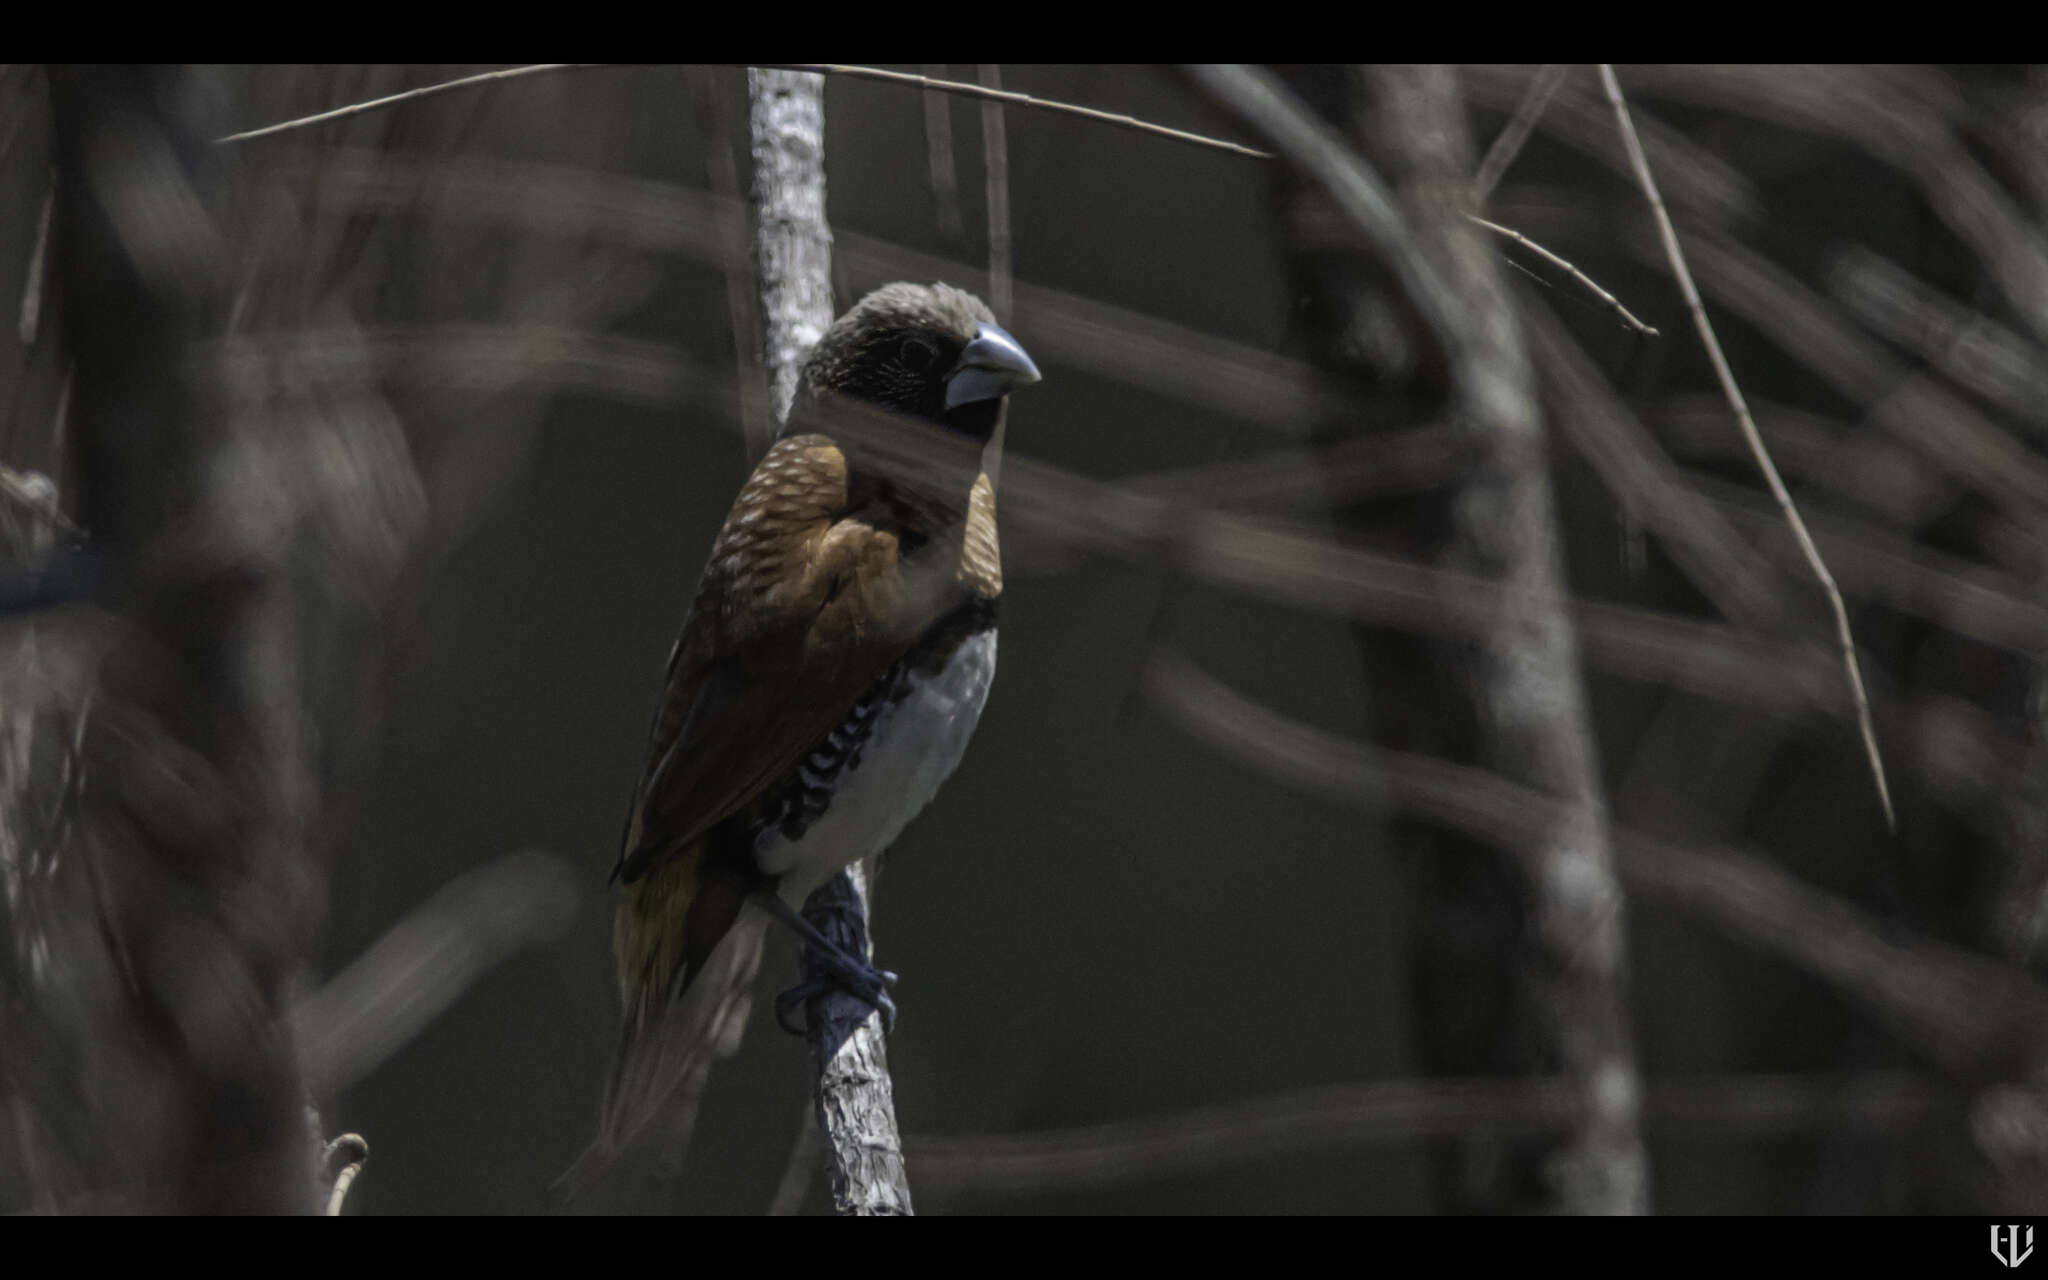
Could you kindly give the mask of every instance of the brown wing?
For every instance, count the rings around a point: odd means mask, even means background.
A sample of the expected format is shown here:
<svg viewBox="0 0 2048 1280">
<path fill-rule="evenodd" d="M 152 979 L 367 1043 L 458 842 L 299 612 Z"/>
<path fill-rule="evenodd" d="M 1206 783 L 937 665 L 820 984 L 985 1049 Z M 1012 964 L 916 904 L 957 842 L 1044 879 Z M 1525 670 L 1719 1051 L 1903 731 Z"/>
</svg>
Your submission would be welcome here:
<svg viewBox="0 0 2048 1280">
<path fill-rule="evenodd" d="M 887 508 L 864 503 L 851 493 L 846 458 L 826 436 L 806 435 L 784 438 L 763 458 L 735 501 L 712 551 L 698 593 L 671 659 L 667 686 L 615 875 L 631 884 L 659 860 L 691 844 L 794 767 L 943 608 L 942 596 L 957 588 L 957 558 L 947 573 L 941 556 L 923 576 L 900 563 L 897 531 Z"/>
</svg>

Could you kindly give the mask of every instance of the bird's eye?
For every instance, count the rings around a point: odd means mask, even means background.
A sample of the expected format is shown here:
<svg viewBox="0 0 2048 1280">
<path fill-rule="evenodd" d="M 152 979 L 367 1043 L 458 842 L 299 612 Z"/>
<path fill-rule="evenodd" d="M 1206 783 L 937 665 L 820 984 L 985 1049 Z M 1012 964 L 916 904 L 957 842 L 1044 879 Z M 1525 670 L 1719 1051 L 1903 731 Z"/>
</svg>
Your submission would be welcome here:
<svg viewBox="0 0 2048 1280">
<path fill-rule="evenodd" d="M 928 372 L 936 361 L 938 353 L 933 345 L 920 338 L 912 337 L 904 340 L 899 348 L 898 362 L 908 371 L 920 374 Z"/>
</svg>

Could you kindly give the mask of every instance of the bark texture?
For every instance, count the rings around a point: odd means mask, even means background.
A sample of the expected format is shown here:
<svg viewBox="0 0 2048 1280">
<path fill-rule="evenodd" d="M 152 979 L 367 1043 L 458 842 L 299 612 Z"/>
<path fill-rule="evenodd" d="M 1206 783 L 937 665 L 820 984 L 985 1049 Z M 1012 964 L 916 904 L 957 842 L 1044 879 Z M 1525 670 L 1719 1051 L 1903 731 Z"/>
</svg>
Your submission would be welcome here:
<svg viewBox="0 0 2048 1280">
<path fill-rule="evenodd" d="M 830 326 L 834 313 L 830 273 L 832 237 L 825 213 L 825 180 L 823 158 L 823 78 L 812 73 L 754 69 L 748 73 L 756 261 L 762 304 L 764 353 L 770 380 L 772 406 L 777 423 L 786 419 L 795 395 L 802 358 Z M 754 455 L 767 450 L 764 441 Z"/>
<path fill-rule="evenodd" d="M 756 246 L 764 326 L 764 350 L 777 422 L 787 420 L 803 357 L 830 325 L 834 315 L 830 275 L 831 235 L 825 216 L 822 77 L 806 73 L 752 70 L 749 74 Z M 806 949 L 803 980 L 825 986 L 825 992 L 807 1002 L 808 1035 L 817 1066 L 817 1114 L 827 1156 L 835 1208 L 843 1215 L 907 1215 L 912 1212 L 880 1016 L 863 1002 L 826 983 L 826 971 Z M 866 922 L 870 872 L 856 863 L 809 897 L 803 915 L 843 949 L 873 960 Z"/>
</svg>

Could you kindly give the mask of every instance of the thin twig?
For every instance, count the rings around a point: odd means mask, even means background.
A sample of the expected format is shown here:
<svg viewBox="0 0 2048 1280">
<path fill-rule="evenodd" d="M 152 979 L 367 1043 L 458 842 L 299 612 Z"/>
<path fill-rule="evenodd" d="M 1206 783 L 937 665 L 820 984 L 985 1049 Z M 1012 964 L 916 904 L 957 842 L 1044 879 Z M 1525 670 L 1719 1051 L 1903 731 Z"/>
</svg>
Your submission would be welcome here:
<svg viewBox="0 0 2048 1280">
<path fill-rule="evenodd" d="M 1001 89 L 998 85 L 978 85 L 868 67 L 840 64 L 755 64 L 762 67 L 801 70 L 915 86 L 927 90 L 926 125 L 934 191 L 942 231 L 956 238 L 959 233 L 957 195 L 951 185 L 950 121 L 933 107 L 934 94 L 955 94 L 995 103 L 1009 103 L 1076 116 L 1148 134 L 1259 159 L 1274 159 L 1272 153 L 1122 115 Z M 595 68 L 618 64 L 534 64 L 460 78 L 217 139 L 217 144 L 240 142 L 368 112 L 452 90 L 550 71 Z M 1519 244 L 1564 271 L 1616 313 L 1627 326 L 1639 333 L 1656 336 L 1658 330 L 1641 322 L 1610 294 L 1570 263 L 1517 231 L 1474 217 L 1480 225 Z M 1009 309 L 1002 299 L 1005 289 L 991 278 L 991 306 L 1007 320 Z M 984 113 L 985 146 L 989 117 Z M 998 162 L 991 153 L 990 168 Z"/>
<path fill-rule="evenodd" d="M 50 190 L 46 192 L 38 219 L 37 231 L 22 293 L 17 330 L 18 337 L 24 347 L 33 346 L 38 335 L 44 290 L 45 273 L 55 192 L 53 183 Z"/>
<path fill-rule="evenodd" d="M 1620 319 L 1624 326 L 1643 336 L 1660 336 L 1660 330 L 1641 321 L 1613 296 L 1565 259 L 1515 229 L 1498 224 L 1476 214 L 1465 213 L 1471 222 L 1495 235 L 1523 246 L 1568 275 Z M 1349 220 L 1332 210 L 1312 208 L 1293 213 L 1297 235 L 1334 243 L 1357 236 Z M 1504 263 L 1546 287 L 1553 287 L 1552 281 L 1503 255 Z"/>
<path fill-rule="evenodd" d="M 335 1173 L 326 1208 L 326 1216 L 340 1216 L 348 1192 L 366 1165 L 369 1154 L 368 1143 L 359 1133 L 345 1133 L 328 1143 L 323 1154 L 324 1165 L 331 1170 L 338 1157 L 348 1161 Z"/>
<path fill-rule="evenodd" d="M 1152 123 L 1131 116 L 1035 97 L 1025 93 L 865 66 L 840 64 L 757 64 L 848 77 L 908 85 L 932 91 L 1001 102 L 1084 118 L 1153 136 L 1257 159 L 1274 159 L 1273 154 L 1249 146 Z"/>
<path fill-rule="evenodd" d="M 1508 239 L 1539 256 L 1552 265 L 1564 271 L 1578 284 L 1596 297 L 1628 327 L 1639 335 L 1651 337 L 1661 336 L 1658 329 L 1640 320 L 1612 295 L 1568 261 L 1517 231 L 1495 223 L 1477 215 L 1468 215 L 1471 221 L 1486 230 Z"/>
<path fill-rule="evenodd" d="M 1156 137 L 1258 159 L 1273 159 L 1272 154 L 1249 146 L 1152 123 L 1128 115 L 1039 98 L 1019 92 L 864 66 L 840 64 L 749 64 L 757 68 L 801 71 L 909 85 L 933 92 L 997 101 L 1088 119 Z M 531 64 L 473 75 L 218 138 L 216 144 L 237 143 L 398 105 L 407 101 L 482 84 L 555 71 L 617 66 L 608 62 L 580 64 Z"/>
<path fill-rule="evenodd" d="M 1888 828 L 1896 832 L 1896 818 L 1843 599 L 1827 566 L 1818 551 L 1758 431 L 1706 313 L 1639 140 L 1620 87 L 1610 64 L 1600 64 L 1600 75 L 1636 178 L 1651 206 L 1666 255 L 1725 396 L 1763 476 L 1829 602 L 1860 731 Z"/>
<path fill-rule="evenodd" d="M 1471 202 L 1474 207 L 1482 207 L 1496 185 L 1522 149 L 1552 97 L 1563 82 L 1569 70 L 1566 64 L 1547 64 L 1540 68 L 1514 114 L 1490 147 L 1478 169 L 1472 185 Z"/>
<path fill-rule="evenodd" d="M 216 145 L 243 142 L 370 112 L 414 100 L 460 89 L 554 71 L 600 67 L 616 64 L 530 64 L 467 76 L 454 80 L 421 87 L 380 98 L 215 139 Z"/>
</svg>

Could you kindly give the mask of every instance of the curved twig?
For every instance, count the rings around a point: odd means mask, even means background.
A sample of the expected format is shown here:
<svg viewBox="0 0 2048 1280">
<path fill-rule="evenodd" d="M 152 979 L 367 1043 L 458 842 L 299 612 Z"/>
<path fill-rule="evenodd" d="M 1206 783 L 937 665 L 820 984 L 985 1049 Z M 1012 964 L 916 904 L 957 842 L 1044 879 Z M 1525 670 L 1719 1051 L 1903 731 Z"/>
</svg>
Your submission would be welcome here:
<svg viewBox="0 0 2048 1280">
<path fill-rule="evenodd" d="M 243 142 L 370 112 L 406 102 L 465 88 L 560 70 L 593 68 L 616 64 L 531 64 L 472 75 L 338 108 L 311 116 L 293 119 L 215 139 L 216 145 Z"/>
</svg>

